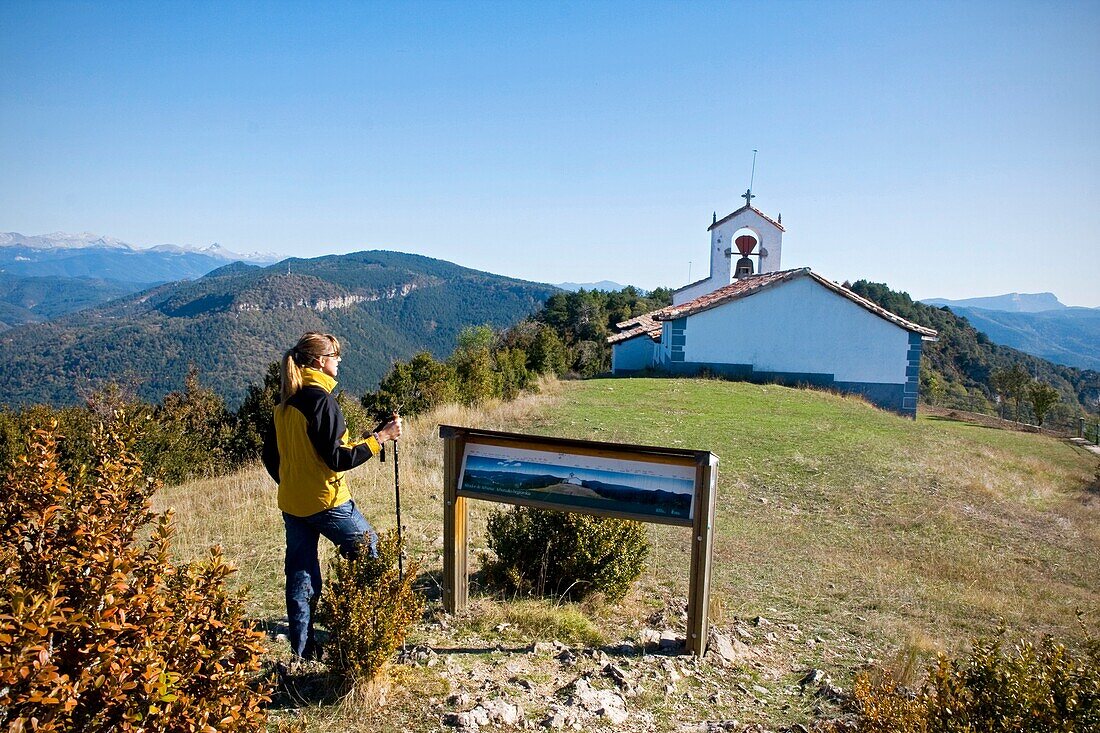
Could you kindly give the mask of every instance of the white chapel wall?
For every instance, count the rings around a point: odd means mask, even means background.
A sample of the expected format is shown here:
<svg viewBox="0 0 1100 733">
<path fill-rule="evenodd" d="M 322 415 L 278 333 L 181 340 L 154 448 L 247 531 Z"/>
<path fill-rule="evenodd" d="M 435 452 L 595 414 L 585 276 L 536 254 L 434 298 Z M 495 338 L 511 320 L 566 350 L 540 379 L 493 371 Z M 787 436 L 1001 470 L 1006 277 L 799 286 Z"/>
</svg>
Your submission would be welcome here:
<svg viewBox="0 0 1100 733">
<path fill-rule="evenodd" d="M 803 277 L 688 317 L 685 356 L 687 362 L 723 364 L 752 364 L 757 371 L 812 373 L 832 373 L 836 381 L 902 384 L 906 382 L 908 332 L 820 285 L 808 277 Z"/>
<path fill-rule="evenodd" d="M 673 293 L 673 305 L 679 305 L 700 296 L 712 291 L 729 283 L 716 282 L 713 277 L 699 282 L 686 289 L 679 291 Z"/>
</svg>

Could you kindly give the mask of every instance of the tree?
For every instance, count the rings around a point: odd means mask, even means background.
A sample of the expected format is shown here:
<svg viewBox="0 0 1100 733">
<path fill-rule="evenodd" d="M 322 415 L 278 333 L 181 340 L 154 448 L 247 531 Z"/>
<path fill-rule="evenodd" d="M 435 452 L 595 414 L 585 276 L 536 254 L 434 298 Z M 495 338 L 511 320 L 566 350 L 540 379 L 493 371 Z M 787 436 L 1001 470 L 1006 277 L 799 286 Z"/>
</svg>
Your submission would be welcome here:
<svg viewBox="0 0 1100 733">
<path fill-rule="evenodd" d="M 995 369 L 990 374 L 990 383 L 993 389 L 1005 399 L 1013 401 L 1015 409 L 1014 420 L 1019 423 L 1021 405 L 1028 396 L 1029 390 L 1032 380 L 1026 369 L 1019 364 L 1015 364 L 1009 369 Z"/>
<path fill-rule="evenodd" d="M 593 341 L 588 340 L 576 342 L 574 349 L 574 357 L 573 368 L 576 373 L 584 377 L 592 377 L 609 370 L 610 366 L 610 351 L 605 341 Z"/>
<path fill-rule="evenodd" d="M 494 354 L 496 370 L 499 375 L 500 394 L 501 398 L 507 401 L 513 400 L 519 396 L 520 392 L 531 387 L 533 382 L 532 376 L 527 367 L 527 355 L 522 349 L 499 349 Z"/>
<path fill-rule="evenodd" d="M 945 388 L 944 381 L 940 375 L 932 369 L 924 366 L 920 367 L 919 382 L 919 387 L 920 395 L 930 404 L 934 404 L 944 396 L 945 392 Z"/>
<path fill-rule="evenodd" d="M 236 424 L 232 441 L 231 450 L 234 459 L 238 461 L 256 460 L 260 455 L 264 433 L 273 420 L 273 410 L 280 398 L 280 365 L 276 362 L 271 362 L 268 367 L 261 385 L 252 384 L 248 387 L 247 394 L 236 414 Z"/>
<path fill-rule="evenodd" d="M 1035 381 L 1029 385 L 1027 397 L 1035 415 L 1038 425 L 1041 429 L 1045 417 L 1054 406 L 1061 402 L 1061 395 L 1055 388 L 1043 382 Z"/>
<path fill-rule="evenodd" d="M 528 351 L 528 368 L 538 374 L 551 374 L 559 376 L 565 373 L 569 366 L 569 356 L 568 349 L 552 328 L 540 323 L 533 342 Z"/>
<path fill-rule="evenodd" d="M 233 431 L 232 416 L 221 397 L 216 392 L 200 385 L 197 368 L 191 367 L 185 380 L 184 390 L 168 394 L 154 412 L 152 423 L 148 432 L 157 438 L 152 446 L 139 444 L 146 466 L 155 471 L 167 482 L 175 483 L 198 474 L 211 474 L 224 469 Z"/>
<path fill-rule="evenodd" d="M 498 396 L 500 391 L 499 376 L 495 371 L 491 349 L 497 337 L 489 326 L 466 327 L 459 335 L 457 347 L 448 361 L 453 366 L 456 377 L 458 396 L 464 404 L 476 404 Z"/>
<path fill-rule="evenodd" d="M 496 350 L 511 349 L 522 350 L 526 355 L 526 367 L 532 374 L 563 374 L 569 369 L 570 359 L 568 349 L 552 327 L 532 319 L 528 319 L 513 326 L 500 335 L 496 346 Z"/>
<path fill-rule="evenodd" d="M 618 323 L 671 304 L 671 291 L 666 288 L 658 288 L 646 296 L 631 285 L 619 291 L 580 290 L 572 293 L 555 293 L 532 318 L 551 329 L 564 347 L 567 364 L 565 369 L 553 369 L 559 375 L 568 369 L 582 376 L 593 376 L 607 370 L 610 366 L 611 349 L 605 339 Z M 556 344 L 545 342 L 543 354 L 555 353 L 552 363 L 557 362 Z M 536 364 L 529 358 L 528 368 L 542 373 L 546 362 Z"/>
<path fill-rule="evenodd" d="M 424 351 L 415 355 L 409 363 L 395 362 L 390 371 L 379 384 L 378 390 L 363 396 L 362 405 L 372 417 L 379 420 L 397 411 L 406 416 L 421 414 L 438 405 L 455 400 L 455 373 L 453 367 L 445 362 L 436 361 L 429 352 Z"/>
</svg>

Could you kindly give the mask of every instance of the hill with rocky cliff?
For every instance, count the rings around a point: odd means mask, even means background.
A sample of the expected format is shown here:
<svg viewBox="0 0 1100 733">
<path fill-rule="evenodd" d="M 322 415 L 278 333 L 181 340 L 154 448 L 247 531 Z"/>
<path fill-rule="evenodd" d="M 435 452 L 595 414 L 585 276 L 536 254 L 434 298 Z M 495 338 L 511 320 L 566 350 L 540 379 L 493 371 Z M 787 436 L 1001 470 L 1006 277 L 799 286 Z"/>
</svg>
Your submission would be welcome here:
<svg viewBox="0 0 1100 733">
<path fill-rule="evenodd" d="M 203 381 L 233 403 L 241 398 L 250 383 L 261 381 L 266 368 L 306 330 L 321 330 L 339 335 L 346 345 L 340 376 L 342 387 L 357 394 L 372 388 L 395 359 L 406 359 L 424 348 L 441 357 L 451 353 L 458 333 L 466 326 L 484 324 L 503 328 L 533 312 L 556 289 L 551 286 L 502 277 L 422 256 L 382 251 L 373 251 L 306 259 L 289 259 L 268 267 L 231 263 L 195 280 L 165 284 L 47 322 L 27 324 L 0 334 L 0 391 L 6 404 L 43 402 L 62 405 L 78 402 L 98 386 L 113 381 L 142 399 L 157 400 L 180 386 L 191 364 L 199 368 Z"/>
</svg>

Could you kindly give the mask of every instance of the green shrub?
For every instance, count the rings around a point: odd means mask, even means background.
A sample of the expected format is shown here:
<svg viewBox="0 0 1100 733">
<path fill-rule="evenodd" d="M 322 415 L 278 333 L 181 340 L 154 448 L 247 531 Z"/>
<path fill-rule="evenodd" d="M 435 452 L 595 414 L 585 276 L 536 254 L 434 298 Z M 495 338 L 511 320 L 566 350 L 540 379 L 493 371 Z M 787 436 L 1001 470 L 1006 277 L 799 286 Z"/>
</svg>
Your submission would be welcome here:
<svg viewBox="0 0 1100 733">
<path fill-rule="evenodd" d="M 176 566 L 170 561 L 171 521 L 166 514 L 155 523 L 149 500 L 157 484 L 144 474 L 124 424 L 112 431 L 99 426 L 86 436 L 94 460 L 77 471 L 67 472 L 60 459 L 57 424 L 30 432 L 28 452 L 17 459 L 5 480 L 5 499 L 0 504 L 0 728 L 15 731 L 252 731 L 264 728 L 266 691 L 253 683 L 260 666 L 262 634 L 252 629 L 244 613 L 244 596 L 227 591 L 226 578 L 232 571 L 215 548 L 205 561 Z"/>
<path fill-rule="evenodd" d="M 569 350 L 553 328 L 529 318 L 514 325 L 499 335 L 496 351 L 518 350 L 524 353 L 527 370 L 534 375 L 549 374 L 560 376 L 568 370 L 570 361 Z"/>
<path fill-rule="evenodd" d="M 208 476 L 223 473 L 237 466 L 232 456 L 236 420 L 220 396 L 200 383 L 198 371 L 193 367 L 186 376 L 184 390 L 168 393 L 160 405 L 144 403 L 123 391 L 118 385 L 110 384 L 91 394 L 83 406 L 55 410 L 49 419 L 57 420 L 66 439 L 63 443 L 63 457 L 67 466 L 86 462 L 90 454 L 88 440 L 93 425 L 102 423 L 110 427 L 130 425 L 137 426 L 133 449 L 141 460 L 145 471 L 172 485 L 196 476 Z M 44 417 L 33 412 L 44 408 L 31 408 L 26 420 L 40 425 Z"/>
<path fill-rule="evenodd" d="M 436 361 L 428 351 L 417 353 L 408 363 L 395 362 L 390 371 L 380 382 L 378 390 L 363 396 L 362 403 L 368 414 L 378 420 L 399 410 L 404 417 L 421 414 L 438 405 L 452 401 L 456 398 L 454 369 L 449 363 Z"/>
<path fill-rule="evenodd" d="M 501 375 L 496 371 L 492 348 L 497 337 L 489 326 L 466 327 L 458 336 L 458 345 L 448 360 L 455 374 L 457 397 L 462 404 L 475 405 L 500 396 L 501 392 Z"/>
<path fill-rule="evenodd" d="M 990 732 L 1050 733 L 1100 730 L 1100 645 L 1089 637 L 1082 653 L 1074 654 L 1049 636 L 1037 643 L 1024 639 L 1006 648 L 1003 628 L 994 636 L 978 640 L 969 655 L 955 660 L 941 655 L 919 690 L 911 692 L 897 685 L 888 674 L 858 676 L 853 692 L 861 715 L 861 730 L 870 733 L 961 733 Z"/>
<path fill-rule="evenodd" d="M 325 658 L 332 669 L 342 675 L 351 683 L 369 681 L 375 679 L 404 640 L 408 630 L 422 612 L 423 600 L 411 587 L 418 568 L 417 562 L 408 563 L 403 580 L 399 576 L 398 557 L 402 549 L 395 530 L 379 538 L 377 557 L 364 550 L 352 559 L 334 556 L 319 605 L 318 616 L 330 632 Z"/>
<path fill-rule="evenodd" d="M 527 369 L 527 354 L 520 349 L 503 348 L 494 352 L 493 356 L 500 379 L 500 395 L 503 400 L 510 401 L 516 399 L 523 390 L 531 390 L 534 386 L 534 375 Z"/>
<path fill-rule="evenodd" d="M 11 411 L 5 406 L 0 405 L 0 473 L 6 473 L 16 458 L 24 452 L 26 443 L 24 435 L 20 425 L 19 415 Z"/>
<path fill-rule="evenodd" d="M 197 370 L 192 368 L 186 376 L 184 390 L 169 393 L 154 411 L 152 420 L 147 424 L 140 447 L 145 466 L 168 483 L 178 483 L 195 476 L 207 476 L 225 472 L 230 464 L 230 447 L 234 431 L 234 418 L 226 407 L 223 399 L 212 390 L 200 384 Z"/>
<path fill-rule="evenodd" d="M 105 421 L 114 421 L 114 410 L 109 410 L 105 418 L 101 418 L 88 406 L 56 408 L 45 405 L 29 405 L 16 412 L 11 412 L 4 408 L 0 413 L 0 471 L 9 470 L 16 458 L 26 453 L 30 444 L 30 439 L 37 427 L 54 423 L 58 424 L 58 437 L 65 436 L 58 444 L 59 462 L 64 470 L 70 473 L 76 472 L 80 466 L 94 462 L 95 458 L 91 438 L 95 426 Z"/>
<path fill-rule="evenodd" d="M 377 421 L 373 420 L 367 413 L 359 400 L 340 390 L 336 397 L 336 401 L 339 406 L 344 417 L 349 439 L 353 441 L 360 439 L 374 428 Z"/>
<path fill-rule="evenodd" d="M 569 364 L 569 356 L 568 349 L 553 329 L 541 323 L 528 351 L 528 368 L 537 374 L 552 374 L 558 376 L 562 375 L 567 371 Z"/>
<path fill-rule="evenodd" d="M 642 524 L 632 521 L 521 507 L 515 507 L 510 510 L 493 512 L 488 519 L 488 544 L 496 558 L 483 558 L 483 567 L 487 580 L 505 592 L 578 599 L 600 592 L 610 601 L 620 600 L 643 571 L 651 548 Z"/>
</svg>

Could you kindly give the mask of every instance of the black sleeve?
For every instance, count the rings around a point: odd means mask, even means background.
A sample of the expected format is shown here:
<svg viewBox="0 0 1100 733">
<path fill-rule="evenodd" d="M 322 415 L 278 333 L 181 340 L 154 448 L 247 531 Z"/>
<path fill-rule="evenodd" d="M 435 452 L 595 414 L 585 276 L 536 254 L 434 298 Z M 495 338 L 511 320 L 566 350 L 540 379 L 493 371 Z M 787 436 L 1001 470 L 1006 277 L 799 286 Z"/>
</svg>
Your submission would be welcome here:
<svg viewBox="0 0 1100 733">
<path fill-rule="evenodd" d="M 265 429 L 263 437 L 262 458 L 263 463 L 267 471 L 277 484 L 280 480 L 279 476 L 280 458 L 278 451 L 277 438 L 273 419 Z"/>
<path fill-rule="evenodd" d="M 333 471 L 347 471 L 364 463 L 372 457 L 373 453 L 368 445 L 344 446 L 341 440 L 347 429 L 343 415 L 332 394 L 324 393 L 323 398 L 316 401 L 316 407 L 312 415 L 307 415 L 307 434 L 321 460 Z"/>
</svg>

